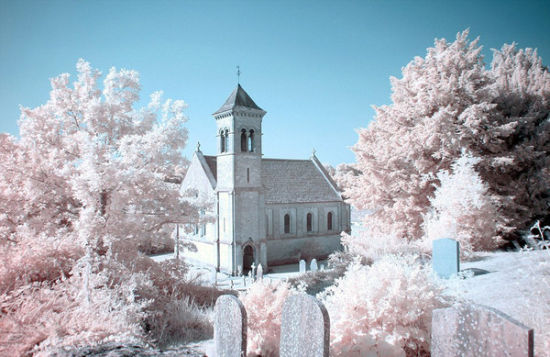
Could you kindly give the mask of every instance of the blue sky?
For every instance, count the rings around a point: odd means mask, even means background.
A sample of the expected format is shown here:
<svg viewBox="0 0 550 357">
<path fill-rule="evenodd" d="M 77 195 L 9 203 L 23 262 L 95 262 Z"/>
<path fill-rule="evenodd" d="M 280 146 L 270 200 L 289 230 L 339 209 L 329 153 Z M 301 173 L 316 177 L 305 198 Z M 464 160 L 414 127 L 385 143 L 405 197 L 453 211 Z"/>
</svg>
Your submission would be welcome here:
<svg viewBox="0 0 550 357">
<path fill-rule="evenodd" d="M 322 162 L 334 164 L 354 161 L 353 153 L 349 149 L 357 140 L 355 129 L 367 126 L 374 114 L 371 105 L 389 104 L 391 91 L 389 76 L 400 76 L 400 69 L 416 56 L 423 56 L 436 38 L 454 39 L 457 32 L 470 28 L 471 38 L 480 36 L 487 62 L 491 59 L 490 49 L 515 41 L 522 47 L 537 47 L 546 65 L 550 60 L 550 1 L 368 1 L 83 1 L 0 1 L 0 132 L 18 133 L 19 105 L 34 107 L 46 102 L 49 94 L 49 78 L 64 72 L 73 73 L 78 58 L 84 58 L 104 73 L 111 67 L 135 69 L 140 72 L 144 98 L 157 90 L 163 90 L 166 96 L 185 100 L 188 104 L 190 142 L 185 153 L 189 155 L 199 139 L 204 153 L 215 154 L 215 122 L 211 115 L 225 100 L 236 85 L 236 64 L 241 66 L 241 84 L 259 106 L 267 111 L 263 127 L 264 157 L 291 158 L 308 158 L 313 147 Z"/>
</svg>

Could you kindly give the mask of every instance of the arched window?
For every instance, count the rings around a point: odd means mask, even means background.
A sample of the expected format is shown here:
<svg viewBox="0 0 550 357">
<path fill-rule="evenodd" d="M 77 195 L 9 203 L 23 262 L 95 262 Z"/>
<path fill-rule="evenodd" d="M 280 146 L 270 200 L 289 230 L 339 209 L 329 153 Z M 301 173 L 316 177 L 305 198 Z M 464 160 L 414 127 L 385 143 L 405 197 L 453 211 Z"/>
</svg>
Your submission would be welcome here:
<svg viewBox="0 0 550 357">
<path fill-rule="evenodd" d="M 327 215 L 327 230 L 329 230 L 329 231 L 333 229 L 333 213 L 331 212 L 330 211 Z"/>
<path fill-rule="evenodd" d="M 313 218 L 311 213 L 308 213 L 306 217 L 306 222 L 307 232 L 312 232 L 312 218 Z"/>
<path fill-rule="evenodd" d="M 226 151 L 226 143 L 225 132 L 223 131 L 221 131 L 220 136 L 220 152 L 222 152 L 222 153 Z"/>
<path fill-rule="evenodd" d="M 248 141 L 248 150 L 249 152 L 253 152 L 255 151 L 254 148 L 255 145 L 254 140 L 254 130 L 250 130 L 249 132 Z"/>
<path fill-rule="evenodd" d="M 227 130 L 222 130 L 220 133 L 220 152 L 227 152 L 228 150 L 228 130 L 226 129 Z"/>
<path fill-rule="evenodd" d="M 285 234 L 290 233 L 290 216 L 289 214 L 285 214 L 284 219 L 284 232 Z"/>
<path fill-rule="evenodd" d="M 243 129 L 241 131 L 241 152 L 246 152 L 247 150 L 247 138 L 246 131 L 247 130 Z"/>
</svg>

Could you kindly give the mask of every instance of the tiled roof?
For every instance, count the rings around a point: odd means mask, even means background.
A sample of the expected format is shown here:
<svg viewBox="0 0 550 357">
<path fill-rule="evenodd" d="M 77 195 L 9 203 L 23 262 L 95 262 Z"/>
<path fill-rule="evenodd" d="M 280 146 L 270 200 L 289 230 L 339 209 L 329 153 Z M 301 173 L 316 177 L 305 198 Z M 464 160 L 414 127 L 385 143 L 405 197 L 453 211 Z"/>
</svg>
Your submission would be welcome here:
<svg viewBox="0 0 550 357">
<path fill-rule="evenodd" d="M 264 195 L 266 203 L 292 203 L 307 202 L 338 201 L 342 200 L 328 180 L 312 160 L 262 159 L 262 181 L 264 188 Z"/>
<path fill-rule="evenodd" d="M 214 115 L 231 110 L 237 107 L 242 107 L 260 110 L 263 110 L 258 106 L 255 103 L 239 84 L 238 85 L 225 102 L 213 115 Z"/>
<path fill-rule="evenodd" d="M 264 196 L 266 203 L 288 203 L 341 201 L 342 199 L 336 191 L 335 186 L 327 173 L 322 171 L 317 165 L 322 165 L 316 160 L 297 160 L 275 159 L 262 159 L 262 183 L 264 190 Z M 216 156 L 206 156 L 203 157 L 217 182 L 217 163 Z"/>
<path fill-rule="evenodd" d="M 204 155 L 205 161 L 206 159 L 207 164 L 211 171 L 213 175 L 217 182 L 217 160 L 216 156 L 210 156 Z"/>
</svg>

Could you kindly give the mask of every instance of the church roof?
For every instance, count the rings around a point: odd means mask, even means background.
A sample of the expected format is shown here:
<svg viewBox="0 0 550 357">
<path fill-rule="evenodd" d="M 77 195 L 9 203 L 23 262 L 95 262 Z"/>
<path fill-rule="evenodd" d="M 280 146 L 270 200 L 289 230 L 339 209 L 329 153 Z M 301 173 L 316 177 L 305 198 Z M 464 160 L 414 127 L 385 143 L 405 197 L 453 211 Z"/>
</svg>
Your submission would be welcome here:
<svg viewBox="0 0 550 357">
<path fill-rule="evenodd" d="M 213 176 L 216 180 L 217 182 L 217 160 L 216 156 L 210 156 L 204 155 L 205 160 Z"/>
<path fill-rule="evenodd" d="M 341 201 L 342 199 L 323 172 L 316 164 L 313 160 L 262 159 L 262 183 L 264 187 L 264 191 L 266 203 L 295 203 L 337 201 Z"/>
<path fill-rule="evenodd" d="M 310 160 L 265 159 L 262 159 L 262 171 L 261 175 L 265 201 L 267 203 L 297 203 L 341 201 L 342 199 L 335 185 L 315 156 Z M 217 165 L 216 156 L 205 156 L 204 157 L 208 166 L 217 181 Z"/>
<path fill-rule="evenodd" d="M 225 102 L 213 115 L 214 115 L 231 110 L 237 107 L 241 107 L 255 109 L 263 111 L 252 99 L 239 84 L 235 89 L 230 95 Z"/>
</svg>

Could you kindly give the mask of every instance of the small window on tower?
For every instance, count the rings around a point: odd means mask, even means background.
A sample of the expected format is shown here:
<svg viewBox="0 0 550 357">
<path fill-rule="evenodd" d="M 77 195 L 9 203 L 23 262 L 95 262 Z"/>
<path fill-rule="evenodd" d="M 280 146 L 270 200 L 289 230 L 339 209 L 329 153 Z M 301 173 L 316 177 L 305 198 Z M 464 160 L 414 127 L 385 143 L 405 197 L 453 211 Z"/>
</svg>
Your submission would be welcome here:
<svg viewBox="0 0 550 357">
<path fill-rule="evenodd" d="M 247 168 L 247 183 L 250 183 L 250 170 L 251 169 Z"/>
<path fill-rule="evenodd" d="M 333 229 L 333 213 L 331 212 L 330 211 L 327 215 L 327 230 L 330 231 Z"/>
<path fill-rule="evenodd" d="M 247 136 L 246 131 L 247 130 L 243 129 L 241 131 L 241 150 L 242 152 L 246 152 L 247 150 Z"/>
<path fill-rule="evenodd" d="M 220 134 L 220 152 L 226 152 L 226 140 L 225 131 L 222 131 Z"/>
<path fill-rule="evenodd" d="M 254 148 L 255 145 L 254 140 L 254 130 L 250 130 L 249 132 L 248 143 L 248 150 L 249 152 L 253 152 L 255 151 Z"/>
<path fill-rule="evenodd" d="M 312 214 L 310 213 L 308 213 L 306 217 L 306 222 L 307 232 L 312 232 Z"/>
</svg>

